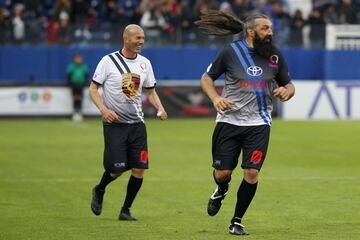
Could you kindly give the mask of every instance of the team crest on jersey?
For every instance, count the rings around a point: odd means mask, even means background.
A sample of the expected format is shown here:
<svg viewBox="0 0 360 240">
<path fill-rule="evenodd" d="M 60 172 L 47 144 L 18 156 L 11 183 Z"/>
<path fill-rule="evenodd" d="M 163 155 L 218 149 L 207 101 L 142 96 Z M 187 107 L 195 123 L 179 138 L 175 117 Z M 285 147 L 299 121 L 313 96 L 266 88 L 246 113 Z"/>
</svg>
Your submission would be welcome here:
<svg viewBox="0 0 360 240">
<path fill-rule="evenodd" d="M 140 83 L 140 75 L 133 73 L 126 73 L 122 75 L 123 80 L 122 83 L 122 88 L 123 92 L 127 97 L 131 99 L 135 96 L 137 95 Z"/>
<path fill-rule="evenodd" d="M 278 68 L 279 59 L 278 55 L 271 55 L 269 58 L 269 67 L 272 68 Z"/>
</svg>

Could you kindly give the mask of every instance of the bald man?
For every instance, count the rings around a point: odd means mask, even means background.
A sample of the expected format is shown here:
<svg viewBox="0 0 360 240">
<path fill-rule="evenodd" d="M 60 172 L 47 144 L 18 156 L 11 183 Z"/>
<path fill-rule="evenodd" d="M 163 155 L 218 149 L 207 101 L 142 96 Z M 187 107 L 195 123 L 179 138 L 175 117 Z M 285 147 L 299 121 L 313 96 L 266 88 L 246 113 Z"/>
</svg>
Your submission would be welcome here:
<svg viewBox="0 0 360 240">
<path fill-rule="evenodd" d="M 131 175 L 128 182 L 126 196 L 118 218 L 119 220 L 132 221 L 137 220 L 130 214 L 130 209 L 135 198 L 143 183 L 144 170 L 148 168 L 149 163 L 147 145 L 147 136 L 141 99 L 142 89 L 145 88 L 150 103 L 157 109 L 157 117 L 162 120 L 166 120 L 168 116 L 155 90 L 156 82 L 151 64 L 149 60 L 140 54 L 142 48 L 144 44 L 144 31 L 140 26 L 132 24 L 124 28 L 123 37 L 124 46 L 121 50 L 109 54 L 103 57 L 97 66 L 89 90 L 90 96 L 102 115 L 103 131 L 105 146 L 103 159 L 103 163 L 105 170 L 99 183 L 93 188 L 92 193 L 91 209 L 95 215 L 100 215 L 102 210 L 103 200 L 106 186 L 120 176 L 126 171 L 131 170 Z M 98 91 L 102 88 L 102 96 Z"/>
</svg>

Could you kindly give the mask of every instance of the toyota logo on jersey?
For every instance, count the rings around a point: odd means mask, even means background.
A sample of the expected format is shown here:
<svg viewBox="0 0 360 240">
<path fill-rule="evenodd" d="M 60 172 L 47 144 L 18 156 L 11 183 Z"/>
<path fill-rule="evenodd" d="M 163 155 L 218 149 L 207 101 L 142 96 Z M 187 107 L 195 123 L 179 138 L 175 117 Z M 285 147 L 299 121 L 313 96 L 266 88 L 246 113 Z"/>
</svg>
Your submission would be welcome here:
<svg viewBox="0 0 360 240">
<path fill-rule="evenodd" d="M 263 71 L 261 67 L 257 66 L 251 66 L 247 68 L 247 74 L 251 76 L 255 76 L 254 77 L 262 75 Z"/>
</svg>

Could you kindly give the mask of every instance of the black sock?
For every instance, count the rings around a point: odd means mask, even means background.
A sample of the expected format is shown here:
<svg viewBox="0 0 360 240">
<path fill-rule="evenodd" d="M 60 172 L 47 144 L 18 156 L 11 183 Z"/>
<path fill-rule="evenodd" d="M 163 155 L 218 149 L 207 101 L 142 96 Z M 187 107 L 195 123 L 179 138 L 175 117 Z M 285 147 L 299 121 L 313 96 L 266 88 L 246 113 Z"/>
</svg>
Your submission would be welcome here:
<svg viewBox="0 0 360 240">
<path fill-rule="evenodd" d="M 255 194 L 257 187 L 257 183 L 253 184 L 246 182 L 244 178 L 241 184 L 237 193 L 237 200 L 234 217 L 233 216 L 232 222 L 240 222 L 252 200 Z"/>
<path fill-rule="evenodd" d="M 123 210 L 128 211 L 130 208 L 140 188 L 142 184 L 143 180 L 142 178 L 137 178 L 131 175 L 127 187 L 127 191 L 124 203 L 122 209 Z"/>
<path fill-rule="evenodd" d="M 81 110 L 82 100 L 75 99 L 73 103 L 74 108 L 75 112 L 78 112 L 78 114 Z"/>
<path fill-rule="evenodd" d="M 111 182 L 115 180 L 117 178 L 112 177 L 109 172 L 105 171 L 101 179 L 99 184 L 97 186 L 97 190 L 104 191 L 107 185 Z"/>
<path fill-rule="evenodd" d="M 213 174 L 214 180 L 218 186 L 219 188 L 219 193 L 222 194 L 226 193 L 227 192 L 229 187 L 229 183 L 231 180 L 231 176 L 224 181 L 225 182 L 220 182 L 216 179 L 215 175 L 215 171 L 213 171 Z"/>
</svg>

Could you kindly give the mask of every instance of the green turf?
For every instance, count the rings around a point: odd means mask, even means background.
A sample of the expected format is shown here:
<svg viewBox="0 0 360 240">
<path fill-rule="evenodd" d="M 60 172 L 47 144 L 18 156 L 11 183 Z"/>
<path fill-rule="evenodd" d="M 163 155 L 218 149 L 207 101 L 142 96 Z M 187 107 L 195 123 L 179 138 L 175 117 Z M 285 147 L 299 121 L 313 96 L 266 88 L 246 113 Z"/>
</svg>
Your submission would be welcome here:
<svg viewBox="0 0 360 240">
<path fill-rule="evenodd" d="M 219 214 L 213 218 L 206 215 L 206 205 L 214 186 L 211 174 L 211 136 L 215 122 L 210 119 L 197 120 L 171 120 L 166 122 L 147 120 L 150 157 L 150 170 L 146 172 L 143 186 L 132 208 L 133 215 L 139 218 L 138 222 L 121 222 L 117 220 L 118 212 L 123 202 L 128 173 L 108 186 L 102 215 L 97 217 L 92 214 L 89 206 L 91 189 L 98 181 L 102 173 L 102 159 L 103 143 L 101 123 L 97 120 L 74 123 L 68 120 L 0 120 L 0 240 L 51 239 L 67 240 L 72 239 L 110 240 L 135 239 L 171 239 L 233 239 L 238 238 L 228 234 L 227 227 L 232 216 L 237 188 L 241 179 L 241 170 L 237 169 L 234 173 L 230 191 Z M 244 219 L 244 223 L 251 234 L 245 239 L 284 239 L 288 240 L 305 239 L 360 239 L 360 121 L 320 122 L 294 122 L 274 121 L 268 155 L 261 174 L 258 191 Z"/>
</svg>

